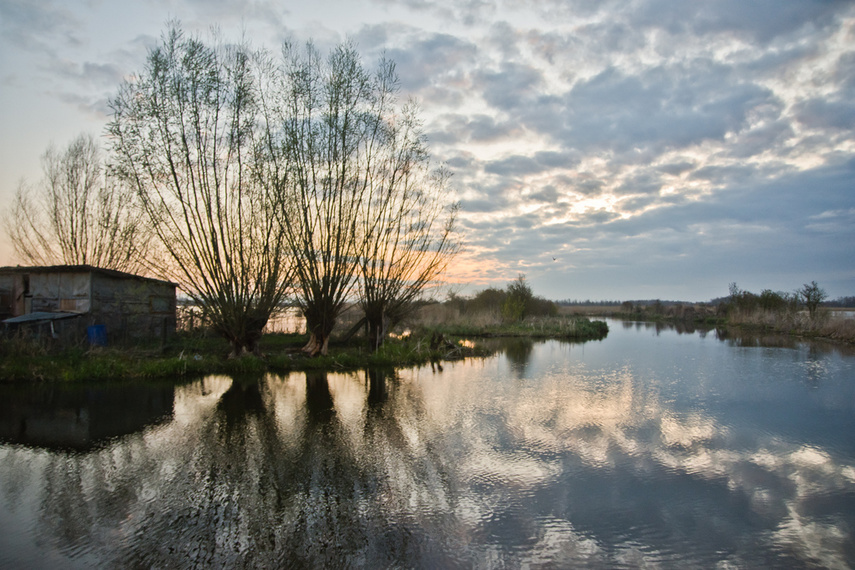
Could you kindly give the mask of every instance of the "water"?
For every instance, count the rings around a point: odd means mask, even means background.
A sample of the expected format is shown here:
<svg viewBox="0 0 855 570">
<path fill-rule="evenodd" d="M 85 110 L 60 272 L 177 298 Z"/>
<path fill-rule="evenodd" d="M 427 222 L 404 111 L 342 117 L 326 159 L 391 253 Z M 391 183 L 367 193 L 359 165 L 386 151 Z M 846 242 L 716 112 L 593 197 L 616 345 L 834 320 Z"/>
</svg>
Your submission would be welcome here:
<svg viewBox="0 0 855 570">
<path fill-rule="evenodd" d="M 582 344 L 510 341 L 496 357 L 418 369 L 351 374 L 317 373 L 239 379 L 212 377 L 178 386 L 160 384 L 0 386 L 0 567 L 172 567 L 424 567 L 428 568 L 635 567 L 855 567 L 855 356 L 851 348 L 775 338 L 731 337 L 612 322 L 607 340 Z"/>
</svg>

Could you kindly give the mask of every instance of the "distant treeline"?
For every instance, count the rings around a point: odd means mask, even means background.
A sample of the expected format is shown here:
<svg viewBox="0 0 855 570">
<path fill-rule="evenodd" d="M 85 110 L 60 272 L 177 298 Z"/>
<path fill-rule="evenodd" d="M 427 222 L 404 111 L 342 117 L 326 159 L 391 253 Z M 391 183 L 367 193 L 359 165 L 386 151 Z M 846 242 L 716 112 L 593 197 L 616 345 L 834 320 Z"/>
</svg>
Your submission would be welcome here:
<svg viewBox="0 0 855 570">
<path fill-rule="evenodd" d="M 620 306 L 626 303 L 630 303 L 634 305 L 641 305 L 641 306 L 658 304 L 668 306 L 694 304 L 693 302 L 654 299 L 644 300 L 630 300 L 626 301 L 616 300 L 603 300 L 599 301 L 583 300 L 585 301 L 566 299 L 557 301 L 556 304 L 560 306 Z"/>
<path fill-rule="evenodd" d="M 619 300 L 585 300 L 567 299 L 555 301 L 558 306 L 620 306 L 626 303 L 630 303 L 635 306 L 650 306 L 658 304 L 665 306 L 672 306 L 698 304 L 705 304 L 716 306 L 732 301 L 730 296 L 712 298 L 708 303 L 697 303 L 685 301 L 662 300 L 656 299 L 623 301 Z M 820 306 L 831 308 L 855 308 L 855 296 L 841 296 L 834 300 L 827 300 L 822 302 Z M 776 296 L 783 298 L 789 294 L 778 292 Z"/>
<path fill-rule="evenodd" d="M 764 290 L 759 295 L 748 292 L 741 292 L 740 296 L 744 296 L 748 304 L 755 303 L 766 309 L 782 308 L 789 302 L 799 302 L 799 293 L 773 292 L 769 290 Z M 834 300 L 823 300 L 818 306 L 829 308 L 855 308 L 855 296 L 841 296 Z M 729 303 L 735 300 L 733 296 L 713 298 L 708 304 L 715 306 Z"/>
<path fill-rule="evenodd" d="M 855 308 L 855 296 L 840 296 L 836 300 L 826 301 L 822 303 L 822 306 L 833 308 Z"/>
</svg>

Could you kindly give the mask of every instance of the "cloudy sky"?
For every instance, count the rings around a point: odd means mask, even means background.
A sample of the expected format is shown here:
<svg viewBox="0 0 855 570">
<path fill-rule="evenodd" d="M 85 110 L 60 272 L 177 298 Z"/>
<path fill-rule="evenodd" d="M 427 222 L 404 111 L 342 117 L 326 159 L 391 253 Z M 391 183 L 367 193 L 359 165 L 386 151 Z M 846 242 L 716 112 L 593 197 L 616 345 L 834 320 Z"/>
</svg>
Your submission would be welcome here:
<svg viewBox="0 0 855 570">
<path fill-rule="evenodd" d="M 254 46 L 276 49 L 283 39 L 313 39 L 322 49 L 350 37 L 370 64 L 383 52 L 396 61 L 405 94 L 420 100 L 434 159 L 449 165 L 462 207 L 461 225 L 467 246 L 453 267 L 463 292 L 505 283 L 524 272 L 537 293 L 553 299 L 661 299 L 703 300 L 726 295 L 730 281 L 756 293 L 765 288 L 788 292 L 814 279 L 833 297 L 855 294 L 855 2 L 797 0 L 647 0 L 625 1 L 589 0 L 137 0 L 0 0 L 0 204 L 7 204 L 21 178 L 36 182 L 40 176 L 39 158 L 49 144 L 65 145 L 79 132 L 101 133 L 109 117 L 107 104 L 123 77 L 141 69 L 148 49 L 157 43 L 168 19 L 179 19 L 186 31 L 203 34 L 216 25 L 227 38 L 250 37 Z M 0 265 L 16 261 L 5 239 L 0 246 Z"/>
</svg>

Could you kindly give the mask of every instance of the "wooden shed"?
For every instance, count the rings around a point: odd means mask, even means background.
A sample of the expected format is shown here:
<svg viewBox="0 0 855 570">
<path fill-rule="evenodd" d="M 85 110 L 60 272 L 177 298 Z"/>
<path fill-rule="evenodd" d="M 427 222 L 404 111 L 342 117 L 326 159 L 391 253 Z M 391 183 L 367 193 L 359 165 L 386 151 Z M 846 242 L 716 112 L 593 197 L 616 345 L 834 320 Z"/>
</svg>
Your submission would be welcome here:
<svg viewBox="0 0 855 570">
<path fill-rule="evenodd" d="M 95 329 L 111 343 L 145 339 L 162 339 L 174 333 L 176 326 L 176 284 L 123 272 L 98 268 L 86 265 L 71 266 L 15 267 L 0 267 L 0 317 L 7 326 L 32 326 L 49 323 L 50 334 L 55 338 L 83 339 Z"/>
</svg>

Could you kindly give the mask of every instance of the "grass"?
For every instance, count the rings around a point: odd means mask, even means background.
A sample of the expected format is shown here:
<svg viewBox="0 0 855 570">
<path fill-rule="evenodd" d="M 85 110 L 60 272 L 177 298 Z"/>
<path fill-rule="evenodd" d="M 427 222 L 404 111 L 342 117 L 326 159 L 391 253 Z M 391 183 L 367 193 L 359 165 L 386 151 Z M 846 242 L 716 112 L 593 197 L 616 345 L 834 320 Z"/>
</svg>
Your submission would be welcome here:
<svg viewBox="0 0 855 570">
<path fill-rule="evenodd" d="M 855 319 L 836 316 L 833 312 L 821 308 L 812 319 L 806 311 L 773 311 L 756 309 L 749 311 L 734 311 L 728 315 L 728 324 L 742 327 L 779 332 L 797 336 L 813 338 L 824 338 L 851 343 L 855 343 Z"/>
<path fill-rule="evenodd" d="M 587 340 L 603 338 L 609 331 L 604 322 L 578 318 L 540 318 L 512 324 L 491 323 L 479 324 L 459 320 L 442 326 L 423 322 L 414 325 L 414 333 L 406 337 L 391 337 L 376 353 L 367 349 L 359 337 L 347 343 L 331 342 L 329 355 L 312 358 L 305 356 L 300 349 L 307 340 L 305 335 L 293 333 L 270 333 L 263 336 L 259 345 L 261 356 L 250 355 L 233 359 L 226 358 L 230 347 L 225 340 L 199 331 L 177 334 L 164 347 L 157 343 L 92 348 L 80 346 L 60 350 L 36 339 L 17 337 L 0 339 L 0 380 L 11 381 L 30 380 L 70 381 L 133 378 L 186 378 L 209 374 L 225 374 L 236 375 L 269 371 L 281 373 L 311 370 L 355 370 L 370 367 L 401 367 L 491 354 L 491 350 L 472 342 L 460 342 L 464 339 L 490 337 L 519 337 Z"/>
<path fill-rule="evenodd" d="M 489 337 L 524 337 L 545 339 L 549 338 L 573 340 L 599 340 L 608 335 L 608 325 L 602 321 L 592 321 L 586 318 L 542 317 L 513 323 L 497 323 L 482 325 L 464 322 L 455 322 L 434 327 L 436 331 L 450 337 L 470 337 L 474 338 Z"/>
<path fill-rule="evenodd" d="M 855 319 L 838 316 L 834 310 L 820 309 L 814 318 L 810 318 L 806 310 L 790 309 L 771 310 L 759 308 L 744 310 L 735 309 L 728 311 L 720 310 L 716 307 L 701 304 L 693 305 L 680 304 L 664 306 L 658 312 L 650 307 L 636 306 L 632 312 L 626 312 L 621 305 L 605 306 L 584 306 L 562 307 L 569 314 L 599 315 L 617 319 L 673 323 L 693 323 L 700 326 L 732 326 L 750 330 L 780 333 L 800 337 L 829 339 L 855 344 Z"/>
<path fill-rule="evenodd" d="M 21 339 L 0 339 L 0 379 L 7 381 L 73 381 L 130 378 L 185 378 L 208 374 L 223 374 L 236 375 L 269 371 L 284 373 L 300 370 L 352 370 L 375 366 L 396 366 L 417 365 L 433 361 L 454 359 L 480 354 L 475 349 L 463 347 L 432 349 L 427 341 L 390 339 L 379 351 L 372 353 L 358 343 L 332 344 L 329 355 L 315 358 L 306 357 L 299 349 L 307 341 L 304 335 L 266 334 L 260 343 L 261 355 L 228 359 L 229 345 L 219 338 L 179 334 L 166 347 L 132 346 L 92 348 L 75 347 L 63 350 L 50 349 L 37 341 Z"/>
</svg>

